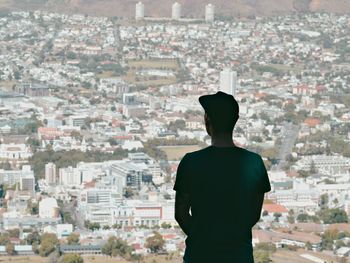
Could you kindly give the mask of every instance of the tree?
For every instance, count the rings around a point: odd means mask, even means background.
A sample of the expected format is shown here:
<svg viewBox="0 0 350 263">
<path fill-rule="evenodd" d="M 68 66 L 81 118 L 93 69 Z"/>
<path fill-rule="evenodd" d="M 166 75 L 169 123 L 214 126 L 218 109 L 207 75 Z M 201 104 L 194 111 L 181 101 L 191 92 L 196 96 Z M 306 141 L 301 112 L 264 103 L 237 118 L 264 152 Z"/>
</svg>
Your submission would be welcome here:
<svg viewBox="0 0 350 263">
<path fill-rule="evenodd" d="M 3 233 L 5 234 L 1 234 L 0 237 L 0 245 L 5 246 L 10 242 L 10 238 L 8 233 Z"/>
<path fill-rule="evenodd" d="M 300 177 L 305 178 L 309 176 L 311 174 L 307 171 L 303 170 L 299 170 L 298 172 L 300 176 Z"/>
<path fill-rule="evenodd" d="M 14 238 L 19 238 L 20 234 L 20 230 L 17 228 L 15 229 L 8 230 L 9 237 Z"/>
<path fill-rule="evenodd" d="M 270 261 L 270 256 L 268 251 L 260 250 L 254 250 L 253 254 L 254 256 L 254 262 L 259 263 L 269 263 Z"/>
<path fill-rule="evenodd" d="M 287 219 L 290 224 L 291 224 L 295 223 L 295 217 L 291 215 L 288 215 Z"/>
<path fill-rule="evenodd" d="M 317 173 L 317 171 L 314 160 L 311 161 L 310 169 L 310 173 L 313 174 Z"/>
<path fill-rule="evenodd" d="M 85 227 L 89 229 L 94 231 L 95 230 L 100 229 L 101 227 L 99 223 L 93 223 L 89 221 L 85 221 Z"/>
<path fill-rule="evenodd" d="M 133 248 L 127 244 L 127 242 L 119 238 L 115 237 L 110 237 L 107 242 L 102 248 L 102 254 L 109 255 L 114 257 L 119 255 L 120 256 L 126 259 L 132 258 L 131 257 L 133 251 Z"/>
<path fill-rule="evenodd" d="M 337 237 L 339 232 L 337 229 L 332 229 L 334 230 L 326 230 L 322 236 L 321 248 L 327 250 L 333 250 L 333 244 Z"/>
<path fill-rule="evenodd" d="M 348 217 L 345 211 L 339 208 L 334 208 L 332 209 L 325 209 L 321 210 L 320 215 L 321 220 L 326 224 L 345 223 L 348 223 Z"/>
<path fill-rule="evenodd" d="M 71 245 L 79 244 L 79 239 L 80 235 L 77 233 L 71 233 L 67 238 L 67 242 L 70 246 Z"/>
<path fill-rule="evenodd" d="M 38 232 L 37 233 L 36 231 L 31 233 L 27 236 L 26 241 L 28 245 L 31 245 L 36 244 L 40 244 L 41 240 L 41 238 Z"/>
<path fill-rule="evenodd" d="M 14 255 L 15 253 L 15 249 L 14 244 L 13 244 L 9 242 L 6 246 L 6 251 L 8 255 Z"/>
<path fill-rule="evenodd" d="M 278 222 L 280 217 L 282 216 L 282 214 L 278 212 L 275 212 L 273 215 L 275 219 L 276 222 Z"/>
<path fill-rule="evenodd" d="M 30 200 L 28 200 L 27 209 L 31 215 L 37 215 L 39 212 L 39 203 L 37 202 L 33 202 Z"/>
<path fill-rule="evenodd" d="M 163 229 L 167 229 L 171 228 L 171 224 L 169 224 L 165 222 L 164 221 L 161 225 L 161 226 Z"/>
<path fill-rule="evenodd" d="M 133 190 L 129 187 L 127 187 L 126 189 L 125 187 L 125 192 L 124 196 L 127 198 L 132 197 L 134 194 Z"/>
<path fill-rule="evenodd" d="M 306 249 L 308 250 L 312 250 L 312 245 L 308 240 L 305 244 Z"/>
<path fill-rule="evenodd" d="M 156 253 L 161 250 L 162 250 L 165 242 L 161 234 L 156 231 L 153 232 L 154 235 L 150 237 L 147 238 L 146 241 L 145 247 L 150 249 L 152 253 Z"/>
<path fill-rule="evenodd" d="M 276 246 L 272 243 L 265 242 L 261 242 L 261 243 L 256 244 L 255 249 L 258 250 L 262 250 L 274 253 L 275 251 L 276 253 Z"/>
<path fill-rule="evenodd" d="M 323 193 L 320 197 L 320 204 L 321 208 L 323 208 L 327 207 L 329 199 L 328 195 L 326 192 L 324 195 Z"/>
<path fill-rule="evenodd" d="M 82 257 L 78 254 L 66 254 L 64 255 L 60 258 L 58 262 L 61 263 L 83 263 L 84 261 Z"/>
<path fill-rule="evenodd" d="M 41 240 L 41 244 L 39 250 L 40 257 L 41 256 L 46 257 L 56 249 L 56 245 L 58 244 L 58 240 L 55 234 L 47 233 L 46 233 L 42 235 Z"/>
<path fill-rule="evenodd" d="M 170 131 L 177 132 L 179 130 L 184 130 L 186 127 L 186 123 L 185 121 L 181 119 L 178 119 L 173 122 L 171 121 L 168 126 L 168 128 Z"/>
<path fill-rule="evenodd" d="M 308 215 L 303 213 L 301 215 L 300 213 L 297 217 L 297 221 L 300 222 L 307 222 L 308 220 Z"/>
</svg>

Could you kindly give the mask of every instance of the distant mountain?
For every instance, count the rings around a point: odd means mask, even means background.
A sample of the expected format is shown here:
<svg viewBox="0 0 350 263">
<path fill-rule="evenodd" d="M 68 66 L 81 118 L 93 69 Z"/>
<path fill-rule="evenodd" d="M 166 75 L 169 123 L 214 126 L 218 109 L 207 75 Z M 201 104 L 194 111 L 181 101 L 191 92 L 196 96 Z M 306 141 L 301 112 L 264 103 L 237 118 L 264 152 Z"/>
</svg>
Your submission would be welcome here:
<svg viewBox="0 0 350 263">
<path fill-rule="evenodd" d="M 341 13 L 350 13 L 350 0 L 204 0 L 176 0 L 183 5 L 183 15 L 187 17 L 204 17 L 204 7 L 208 2 L 216 5 L 216 14 L 241 16 L 254 15 L 269 15 L 284 14 L 293 12 L 322 11 Z M 92 15 L 133 17 L 135 5 L 139 0 L 0 0 L 0 9 L 15 10 L 33 10 L 38 9 L 62 12 L 71 13 L 82 13 Z M 171 15 L 171 6 L 174 0 L 143 0 L 146 16 L 162 17 Z"/>
</svg>

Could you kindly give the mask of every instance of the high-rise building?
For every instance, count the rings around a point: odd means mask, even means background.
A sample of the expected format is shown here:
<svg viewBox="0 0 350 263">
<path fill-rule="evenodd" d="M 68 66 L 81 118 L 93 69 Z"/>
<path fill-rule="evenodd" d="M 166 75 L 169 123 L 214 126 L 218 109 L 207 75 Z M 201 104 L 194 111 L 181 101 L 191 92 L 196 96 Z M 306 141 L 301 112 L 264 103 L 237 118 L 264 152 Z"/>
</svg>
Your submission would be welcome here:
<svg viewBox="0 0 350 263">
<path fill-rule="evenodd" d="M 82 181 L 82 174 L 80 170 L 79 172 L 79 169 L 69 166 L 69 167 L 59 169 L 59 182 L 61 185 L 72 186 L 76 186 L 81 185 Z"/>
<path fill-rule="evenodd" d="M 145 7 L 143 3 L 142 2 L 138 2 L 136 5 L 135 10 L 135 19 L 138 20 L 143 19 L 145 14 Z"/>
<path fill-rule="evenodd" d="M 55 184 L 56 184 L 56 165 L 53 163 L 47 163 L 45 166 L 45 182 L 50 185 Z"/>
<path fill-rule="evenodd" d="M 30 166 L 26 166 L 27 172 L 23 173 L 22 174 L 20 180 L 20 190 L 23 191 L 28 191 L 33 198 L 35 195 L 35 179 L 34 175 L 31 171 L 30 168 L 31 170 Z"/>
<path fill-rule="evenodd" d="M 237 72 L 232 70 L 228 68 L 225 68 L 224 70 L 220 72 L 220 88 L 219 90 L 228 94 L 235 96 L 237 85 Z"/>
<path fill-rule="evenodd" d="M 215 6 L 211 4 L 207 4 L 209 5 L 206 5 L 205 10 L 205 21 L 208 22 L 213 22 L 215 18 Z"/>
<path fill-rule="evenodd" d="M 179 20 L 181 17 L 181 4 L 180 4 L 177 2 L 175 2 L 172 6 L 172 19 L 177 20 Z"/>
</svg>

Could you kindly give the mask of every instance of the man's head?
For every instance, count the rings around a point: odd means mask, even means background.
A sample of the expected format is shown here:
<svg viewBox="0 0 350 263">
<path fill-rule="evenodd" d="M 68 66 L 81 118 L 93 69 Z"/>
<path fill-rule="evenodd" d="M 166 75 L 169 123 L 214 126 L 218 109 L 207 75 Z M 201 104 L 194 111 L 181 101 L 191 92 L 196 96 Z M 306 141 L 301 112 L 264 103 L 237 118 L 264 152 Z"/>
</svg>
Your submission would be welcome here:
<svg viewBox="0 0 350 263">
<path fill-rule="evenodd" d="M 233 129 L 239 117 L 239 106 L 237 102 L 232 95 L 227 94 L 220 91 L 215 94 L 201 96 L 199 99 L 200 104 L 202 105 L 205 111 L 205 123 L 207 131 L 210 136 L 214 135 L 223 134 L 232 134 Z"/>
</svg>

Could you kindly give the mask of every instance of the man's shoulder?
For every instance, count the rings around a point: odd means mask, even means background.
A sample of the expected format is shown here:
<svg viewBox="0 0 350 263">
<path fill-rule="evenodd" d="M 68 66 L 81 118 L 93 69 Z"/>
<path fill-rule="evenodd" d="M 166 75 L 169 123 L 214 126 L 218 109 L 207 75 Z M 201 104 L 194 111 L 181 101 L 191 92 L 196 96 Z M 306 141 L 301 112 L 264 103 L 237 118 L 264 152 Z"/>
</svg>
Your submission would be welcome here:
<svg viewBox="0 0 350 263">
<path fill-rule="evenodd" d="M 244 154 L 253 159 L 259 159 L 262 157 L 257 153 L 243 148 L 239 148 L 242 149 L 243 152 L 244 150 Z"/>
<path fill-rule="evenodd" d="M 208 146 L 204 148 L 196 151 L 186 153 L 185 155 L 188 159 L 204 157 L 205 156 L 210 152 L 211 147 L 209 146 Z M 256 160 L 261 158 L 261 156 L 257 153 L 237 146 L 236 148 L 240 155 L 241 154 L 243 156 L 252 160 Z"/>
</svg>

